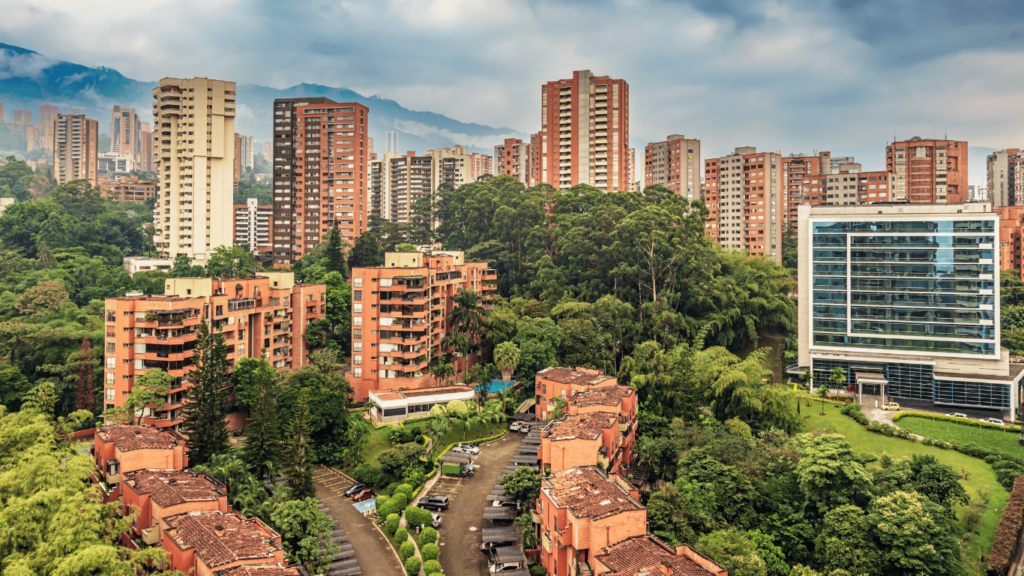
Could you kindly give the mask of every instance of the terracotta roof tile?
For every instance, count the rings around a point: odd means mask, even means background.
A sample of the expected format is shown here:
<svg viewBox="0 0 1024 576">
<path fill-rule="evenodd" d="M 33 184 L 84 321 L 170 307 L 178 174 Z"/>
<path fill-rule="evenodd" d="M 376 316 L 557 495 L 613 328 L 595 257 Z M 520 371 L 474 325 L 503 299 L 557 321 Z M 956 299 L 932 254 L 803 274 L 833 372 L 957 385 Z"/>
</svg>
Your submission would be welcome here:
<svg viewBox="0 0 1024 576">
<path fill-rule="evenodd" d="M 589 385 L 596 385 L 600 384 L 611 385 L 615 384 L 615 378 L 604 374 L 598 374 L 593 371 L 586 369 L 581 370 L 562 367 L 551 367 L 537 374 L 543 379 L 564 384 Z"/>
<path fill-rule="evenodd" d="M 594 467 L 579 467 L 560 472 L 544 480 L 546 486 L 544 490 L 558 507 L 568 507 L 577 518 L 601 518 L 628 511 L 643 510 L 639 502 L 633 499 L 626 490 L 608 478 Z"/>
<path fill-rule="evenodd" d="M 725 570 L 694 551 L 693 554 L 708 565 L 719 569 L 713 572 L 689 558 L 676 554 L 676 550 L 651 535 L 644 535 L 626 539 L 603 549 L 595 558 L 609 568 L 615 576 L 660 576 L 664 575 L 663 566 L 667 563 L 671 567 L 671 575 L 696 576 L 708 576 Z"/>
<path fill-rule="evenodd" d="M 197 554 L 209 568 L 215 568 L 234 561 L 247 559 L 272 558 L 276 552 L 282 549 L 273 539 L 279 536 L 257 519 L 247 519 L 236 513 L 223 514 L 219 512 L 191 512 L 164 519 L 173 530 L 172 539 L 182 550 L 195 549 Z M 218 535 L 221 528 L 223 533 Z"/>
<path fill-rule="evenodd" d="M 603 412 L 596 412 L 567 416 L 549 423 L 543 430 L 541 434 L 543 438 L 551 439 L 552 441 L 576 439 L 587 439 L 592 440 L 598 438 L 603 430 L 617 425 L 618 419 L 616 415 Z"/>
<path fill-rule="evenodd" d="M 137 494 L 150 494 L 153 501 L 164 507 L 180 504 L 186 502 L 215 501 L 222 496 L 226 496 L 226 489 L 218 482 L 205 475 L 199 475 L 191 471 L 162 470 L 147 469 L 126 473 L 125 481 Z"/>
<path fill-rule="evenodd" d="M 222 569 L 214 572 L 214 576 L 305 576 L 301 570 L 297 566 L 285 567 L 279 563 L 270 563 L 272 564 L 243 565 Z"/>
<path fill-rule="evenodd" d="M 181 444 L 180 437 L 170 432 L 153 427 L 130 425 L 115 425 L 100 428 L 97 434 L 103 442 L 113 442 L 118 450 L 122 452 L 143 449 L 170 449 Z"/>
<path fill-rule="evenodd" d="M 602 406 L 619 406 L 622 402 L 622 398 L 631 396 L 634 392 L 629 386 L 607 386 L 603 387 L 587 389 L 572 396 L 572 404 L 579 407 Z"/>
</svg>

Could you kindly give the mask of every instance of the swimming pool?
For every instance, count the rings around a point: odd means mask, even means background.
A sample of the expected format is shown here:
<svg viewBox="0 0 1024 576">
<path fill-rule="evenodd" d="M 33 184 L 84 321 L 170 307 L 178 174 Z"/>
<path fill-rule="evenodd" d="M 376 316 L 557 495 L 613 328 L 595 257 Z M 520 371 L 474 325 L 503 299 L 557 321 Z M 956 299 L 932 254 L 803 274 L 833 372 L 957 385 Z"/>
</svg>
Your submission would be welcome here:
<svg viewBox="0 0 1024 576">
<path fill-rule="evenodd" d="M 492 394 L 500 392 L 505 390 L 516 385 L 516 381 L 510 381 L 506 382 L 501 380 L 493 380 L 488 384 L 480 386 L 486 386 L 487 392 L 488 394 Z"/>
</svg>

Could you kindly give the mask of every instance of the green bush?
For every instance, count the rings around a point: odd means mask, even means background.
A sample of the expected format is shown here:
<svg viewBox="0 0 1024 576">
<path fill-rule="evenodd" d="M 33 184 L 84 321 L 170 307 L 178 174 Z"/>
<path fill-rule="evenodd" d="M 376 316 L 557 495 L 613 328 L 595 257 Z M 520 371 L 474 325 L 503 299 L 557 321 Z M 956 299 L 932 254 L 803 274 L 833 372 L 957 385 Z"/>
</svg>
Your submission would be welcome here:
<svg viewBox="0 0 1024 576">
<path fill-rule="evenodd" d="M 423 569 L 425 574 L 429 575 L 434 574 L 440 574 L 443 570 L 440 564 L 437 560 L 427 560 L 423 565 Z"/>
<path fill-rule="evenodd" d="M 396 542 L 400 545 L 408 540 L 408 532 L 407 528 L 403 527 L 399 527 L 395 533 L 395 538 Z"/>
<path fill-rule="evenodd" d="M 400 493 L 405 493 L 407 500 L 411 500 L 414 489 L 413 485 L 407 483 L 403 483 L 398 486 L 396 490 Z"/>
<path fill-rule="evenodd" d="M 420 537 L 420 541 L 422 545 L 431 544 L 436 544 L 438 538 L 438 534 L 436 530 L 431 527 L 427 527 L 421 532 Z"/>
<path fill-rule="evenodd" d="M 393 482 L 389 484 L 386 489 L 386 492 L 389 497 L 394 495 L 401 484 L 398 482 Z"/>
<path fill-rule="evenodd" d="M 406 541 L 400 545 L 399 551 L 399 555 L 403 562 L 404 562 L 409 558 L 414 556 L 416 549 L 415 544 L 411 541 Z"/>
<path fill-rule="evenodd" d="M 998 430 L 1004 432 L 1021 432 L 1021 426 L 1003 426 L 971 419 L 967 419 L 929 413 L 911 412 L 898 412 L 893 419 L 897 422 L 903 418 L 910 417 L 923 418 L 932 420 L 953 422 L 958 425 L 992 429 Z"/>
<path fill-rule="evenodd" d="M 849 416 L 855 420 L 855 421 L 864 426 L 869 426 L 870 420 L 860 410 L 860 406 L 855 403 L 850 403 L 843 406 L 840 411 L 843 414 Z"/>
<path fill-rule="evenodd" d="M 426 561 L 433 560 L 437 560 L 439 557 L 439 547 L 433 543 L 428 544 L 424 544 L 421 550 L 421 554 L 422 558 Z"/>
<path fill-rule="evenodd" d="M 426 526 L 430 526 L 433 520 L 430 512 L 418 507 L 409 507 L 404 511 L 408 527 Z M 422 535 L 421 536 L 421 542 L 423 542 Z"/>
<path fill-rule="evenodd" d="M 394 499 L 379 497 L 376 504 L 378 516 L 386 518 L 393 514 L 397 515 L 401 513 L 403 507 L 397 505 Z"/>
<path fill-rule="evenodd" d="M 409 504 L 409 500 L 406 494 L 398 491 L 389 501 L 394 504 L 398 509 L 403 509 Z"/>
<path fill-rule="evenodd" d="M 418 576 L 422 563 L 420 559 L 414 556 L 407 559 L 404 564 L 407 576 Z"/>
<path fill-rule="evenodd" d="M 868 431 L 881 434 L 888 437 L 897 437 L 912 441 L 916 440 L 914 436 L 909 432 L 891 425 L 877 422 L 870 422 L 867 426 Z"/>
<path fill-rule="evenodd" d="M 353 477 L 359 482 L 372 486 L 377 485 L 382 476 L 382 471 L 378 468 L 369 464 L 363 464 L 353 469 Z"/>
<path fill-rule="evenodd" d="M 388 534 L 394 534 L 399 527 L 400 517 L 394 513 L 387 516 L 385 522 L 385 532 Z"/>
</svg>

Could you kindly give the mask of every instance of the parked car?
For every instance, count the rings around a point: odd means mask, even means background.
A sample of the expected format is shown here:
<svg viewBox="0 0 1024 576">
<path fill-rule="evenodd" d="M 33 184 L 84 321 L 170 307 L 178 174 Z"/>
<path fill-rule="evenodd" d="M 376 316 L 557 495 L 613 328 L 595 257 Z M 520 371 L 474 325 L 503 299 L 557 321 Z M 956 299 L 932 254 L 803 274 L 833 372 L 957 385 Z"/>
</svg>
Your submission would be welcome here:
<svg viewBox="0 0 1024 576">
<path fill-rule="evenodd" d="M 496 563 L 489 566 L 489 573 L 495 573 L 507 571 L 516 570 L 521 567 L 516 563 L 510 563 L 506 564 L 500 563 Z"/>
<path fill-rule="evenodd" d="M 352 501 L 358 502 L 370 499 L 377 496 L 371 488 L 367 487 L 356 493 L 352 497 Z"/>
<path fill-rule="evenodd" d="M 463 450 L 460 444 L 460 446 L 453 447 L 453 448 L 449 450 L 449 453 L 456 454 L 469 454 Z"/>
<path fill-rule="evenodd" d="M 525 424 L 521 424 L 519 428 L 518 432 L 522 433 L 527 434 L 530 432 L 530 426 Z"/>
<path fill-rule="evenodd" d="M 969 418 L 966 414 L 960 413 L 946 413 L 948 414 L 944 414 L 949 417 L 958 418 L 969 419 Z"/>
<path fill-rule="evenodd" d="M 516 432 L 518 432 L 520 428 L 521 424 L 521 423 L 517 421 L 513 421 L 509 428 L 509 431 Z"/>
<path fill-rule="evenodd" d="M 881 408 L 884 410 L 900 411 L 901 409 L 899 404 L 894 402 L 890 402 L 886 404 Z"/>
<path fill-rule="evenodd" d="M 508 506 L 509 507 L 517 507 L 517 501 L 510 501 L 496 500 L 492 502 L 491 506 L 494 507 Z"/>
<path fill-rule="evenodd" d="M 479 447 L 471 444 L 460 444 L 451 451 L 458 451 L 465 454 L 476 455 L 480 453 Z"/>
<path fill-rule="evenodd" d="M 433 520 L 432 524 L 435 529 L 440 528 L 442 521 L 442 520 L 441 516 L 435 513 L 431 514 Z"/>
<path fill-rule="evenodd" d="M 982 422 L 993 424 L 997 425 L 1004 426 L 1006 425 L 1003 420 L 995 418 L 985 418 L 983 419 L 978 419 Z"/>
<path fill-rule="evenodd" d="M 499 544 L 494 542 L 483 542 L 480 546 L 480 551 L 486 554 L 489 554 L 491 550 L 499 546 Z"/>
<path fill-rule="evenodd" d="M 365 483 L 355 483 L 343 492 L 344 496 L 349 497 L 353 496 L 356 493 L 362 490 L 367 487 Z"/>
<path fill-rule="evenodd" d="M 440 511 L 445 510 L 449 507 L 449 497 L 442 495 L 433 495 L 424 499 L 419 502 L 419 507 L 428 510 Z"/>
</svg>

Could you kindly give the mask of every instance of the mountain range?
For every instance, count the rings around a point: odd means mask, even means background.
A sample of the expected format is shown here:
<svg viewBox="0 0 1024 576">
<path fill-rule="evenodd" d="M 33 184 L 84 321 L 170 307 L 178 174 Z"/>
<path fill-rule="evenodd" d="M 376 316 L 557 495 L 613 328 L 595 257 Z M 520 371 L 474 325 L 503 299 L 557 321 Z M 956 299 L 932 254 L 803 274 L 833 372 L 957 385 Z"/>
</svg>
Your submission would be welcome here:
<svg viewBox="0 0 1024 576">
<path fill-rule="evenodd" d="M 371 96 L 367 97 L 348 89 L 305 83 L 283 89 L 253 84 L 237 85 L 236 132 L 253 135 L 259 141 L 268 141 L 272 132 L 272 106 L 274 98 L 321 96 L 340 102 L 356 102 L 370 107 L 369 131 L 378 152 L 385 151 L 385 133 L 392 130 L 399 131 L 399 151 L 414 150 L 421 153 L 428 149 L 464 145 L 474 152 L 493 153 L 493 146 L 508 138 L 529 138 L 526 134 L 514 130 L 458 121 L 437 113 L 409 110 L 392 100 Z M 115 105 L 133 107 L 144 121 L 151 117 L 152 90 L 159 82 L 130 79 L 111 68 L 93 67 L 57 60 L 24 48 L 0 43 L 0 99 L 9 118 L 14 109 L 29 109 L 38 123 L 38 106 L 45 104 L 57 105 L 63 113 L 70 107 L 81 108 L 87 117 L 98 119 L 101 133 L 108 133 L 111 107 Z"/>
</svg>

